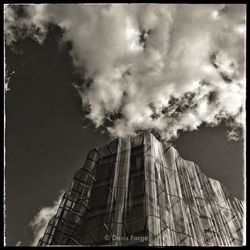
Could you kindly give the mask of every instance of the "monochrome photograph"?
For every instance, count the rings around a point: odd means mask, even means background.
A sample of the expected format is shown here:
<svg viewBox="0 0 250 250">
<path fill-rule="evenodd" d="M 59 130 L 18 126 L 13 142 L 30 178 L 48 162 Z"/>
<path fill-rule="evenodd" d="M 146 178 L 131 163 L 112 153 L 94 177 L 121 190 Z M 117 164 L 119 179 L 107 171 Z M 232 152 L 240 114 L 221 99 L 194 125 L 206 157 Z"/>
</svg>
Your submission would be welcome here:
<svg viewBox="0 0 250 250">
<path fill-rule="evenodd" d="M 141 246 L 156 247 L 179 246 L 246 246 L 246 4 L 201 4 L 135 3 L 92 3 L 23 4 L 4 4 L 4 35 L 4 192 L 3 196 L 4 226 L 4 245 L 41 247 L 52 246 L 120 246 Z"/>
</svg>

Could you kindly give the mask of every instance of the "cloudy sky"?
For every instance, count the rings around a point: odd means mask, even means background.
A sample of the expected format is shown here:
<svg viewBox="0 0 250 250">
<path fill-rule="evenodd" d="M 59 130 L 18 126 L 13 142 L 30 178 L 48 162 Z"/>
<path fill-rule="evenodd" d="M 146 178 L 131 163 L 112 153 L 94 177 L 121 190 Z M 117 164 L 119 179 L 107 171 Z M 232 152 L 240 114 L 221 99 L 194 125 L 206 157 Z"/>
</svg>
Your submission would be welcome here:
<svg viewBox="0 0 250 250">
<path fill-rule="evenodd" d="M 58 5 L 17 5 L 5 7 L 5 44 L 6 74 L 5 93 L 6 129 L 6 244 L 11 245 L 30 245 L 34 242 L 58 204 L 58 198 L 71 180 L 75 170 L 81 167 L 88 150 L 95 146 L 104 144 L 109 140 L 118 136 L 132 136 L 145 129 L 155 131 L 159 137 L 173 143 L 185 159 L 195 161 L 208 176 L 220 180 L 236 197 L 243 198 L 243 144 L 245 109 L 245 5 L 138 5 Z"/>
</svg>

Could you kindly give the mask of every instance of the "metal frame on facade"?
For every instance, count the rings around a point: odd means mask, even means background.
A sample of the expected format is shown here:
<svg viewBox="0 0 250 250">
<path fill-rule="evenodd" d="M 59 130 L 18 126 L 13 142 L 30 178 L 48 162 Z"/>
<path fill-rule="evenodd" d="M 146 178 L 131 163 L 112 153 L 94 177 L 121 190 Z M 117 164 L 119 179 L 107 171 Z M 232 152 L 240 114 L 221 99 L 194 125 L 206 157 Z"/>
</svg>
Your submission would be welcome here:
<svg viewBox="0 0 250 250">
<path fill-rule="evenodd" d="M 202 173 L 197 165 L 192 162 L 182 159 L 174 148 L 158 141 L 151 133 L 144 133 L 132 138 L 120 138 L 113 141 L 104 147 L 90 151 L 83 167 L 75 175 L 69 189 L 64 195 L 56 215 L 50 221 L 44 235 L 39 242 L 38 246 L 57 245 L 114 245 L 118 246 L 131 245 L 170 246 L 208 246 L 241 245 L 243 240 L 243 202 L 231 196 L 219 181 L 208 178 Z"/>
</svg>

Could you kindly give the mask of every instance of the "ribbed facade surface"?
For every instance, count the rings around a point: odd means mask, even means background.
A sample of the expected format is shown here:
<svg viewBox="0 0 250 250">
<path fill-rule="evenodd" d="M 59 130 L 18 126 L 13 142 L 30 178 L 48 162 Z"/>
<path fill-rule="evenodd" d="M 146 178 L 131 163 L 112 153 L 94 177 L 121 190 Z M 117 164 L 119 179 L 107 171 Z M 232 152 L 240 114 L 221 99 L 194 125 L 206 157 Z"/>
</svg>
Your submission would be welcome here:
<svg viewBox="0 0 250 250">
<path fill-rule="evenodd" d="M 161 246 L 218 246 L 243 245 L 243 202 L 231 196 L 220 182 L 206 177 L 195 163 L 182 159 L 173 147 L 159 141 L 150 133 L 144 133 L 135 137 L 127 138 L 118 138 L 102 148 L 90 150 L 83 167 L 75 175 L 69 189 L 64 195 L 57 213 L 50 221 L 44 235 L 39 241 L 38 246 L 55 245 L 113 245 L 117 246 L 132 245 Z"/>
</svg>

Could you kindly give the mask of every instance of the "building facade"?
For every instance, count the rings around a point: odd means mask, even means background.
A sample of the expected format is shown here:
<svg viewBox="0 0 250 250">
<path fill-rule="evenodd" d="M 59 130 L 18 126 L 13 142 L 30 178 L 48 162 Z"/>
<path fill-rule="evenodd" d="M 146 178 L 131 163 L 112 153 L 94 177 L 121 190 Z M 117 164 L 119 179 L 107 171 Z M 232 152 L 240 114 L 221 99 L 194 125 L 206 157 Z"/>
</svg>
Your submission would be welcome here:
<svg viewBox="0 0 250 250">
<path fill-rule="evenodd" d="M 216 246 L 243 245 L 243 221 L 244 215 L 243 202 L 231 196 L 224 186 L 218 181 L 206 177 L 195 163 L 182 159 L 173 147 L 159 141 L 150 133 L 143 133 L 135 137 L 115 139 L 105 146 L 101 148 L 91 150 L 88 155 L 82 168 L 75 174 L 70 187 L 65 193 L 56 214 L 50 221 L 44 235 L 39 241 L 38 246 L 57 245 L 106 245 L 123 246 L 127 245 L 166 246 Z"/>
</svg>

